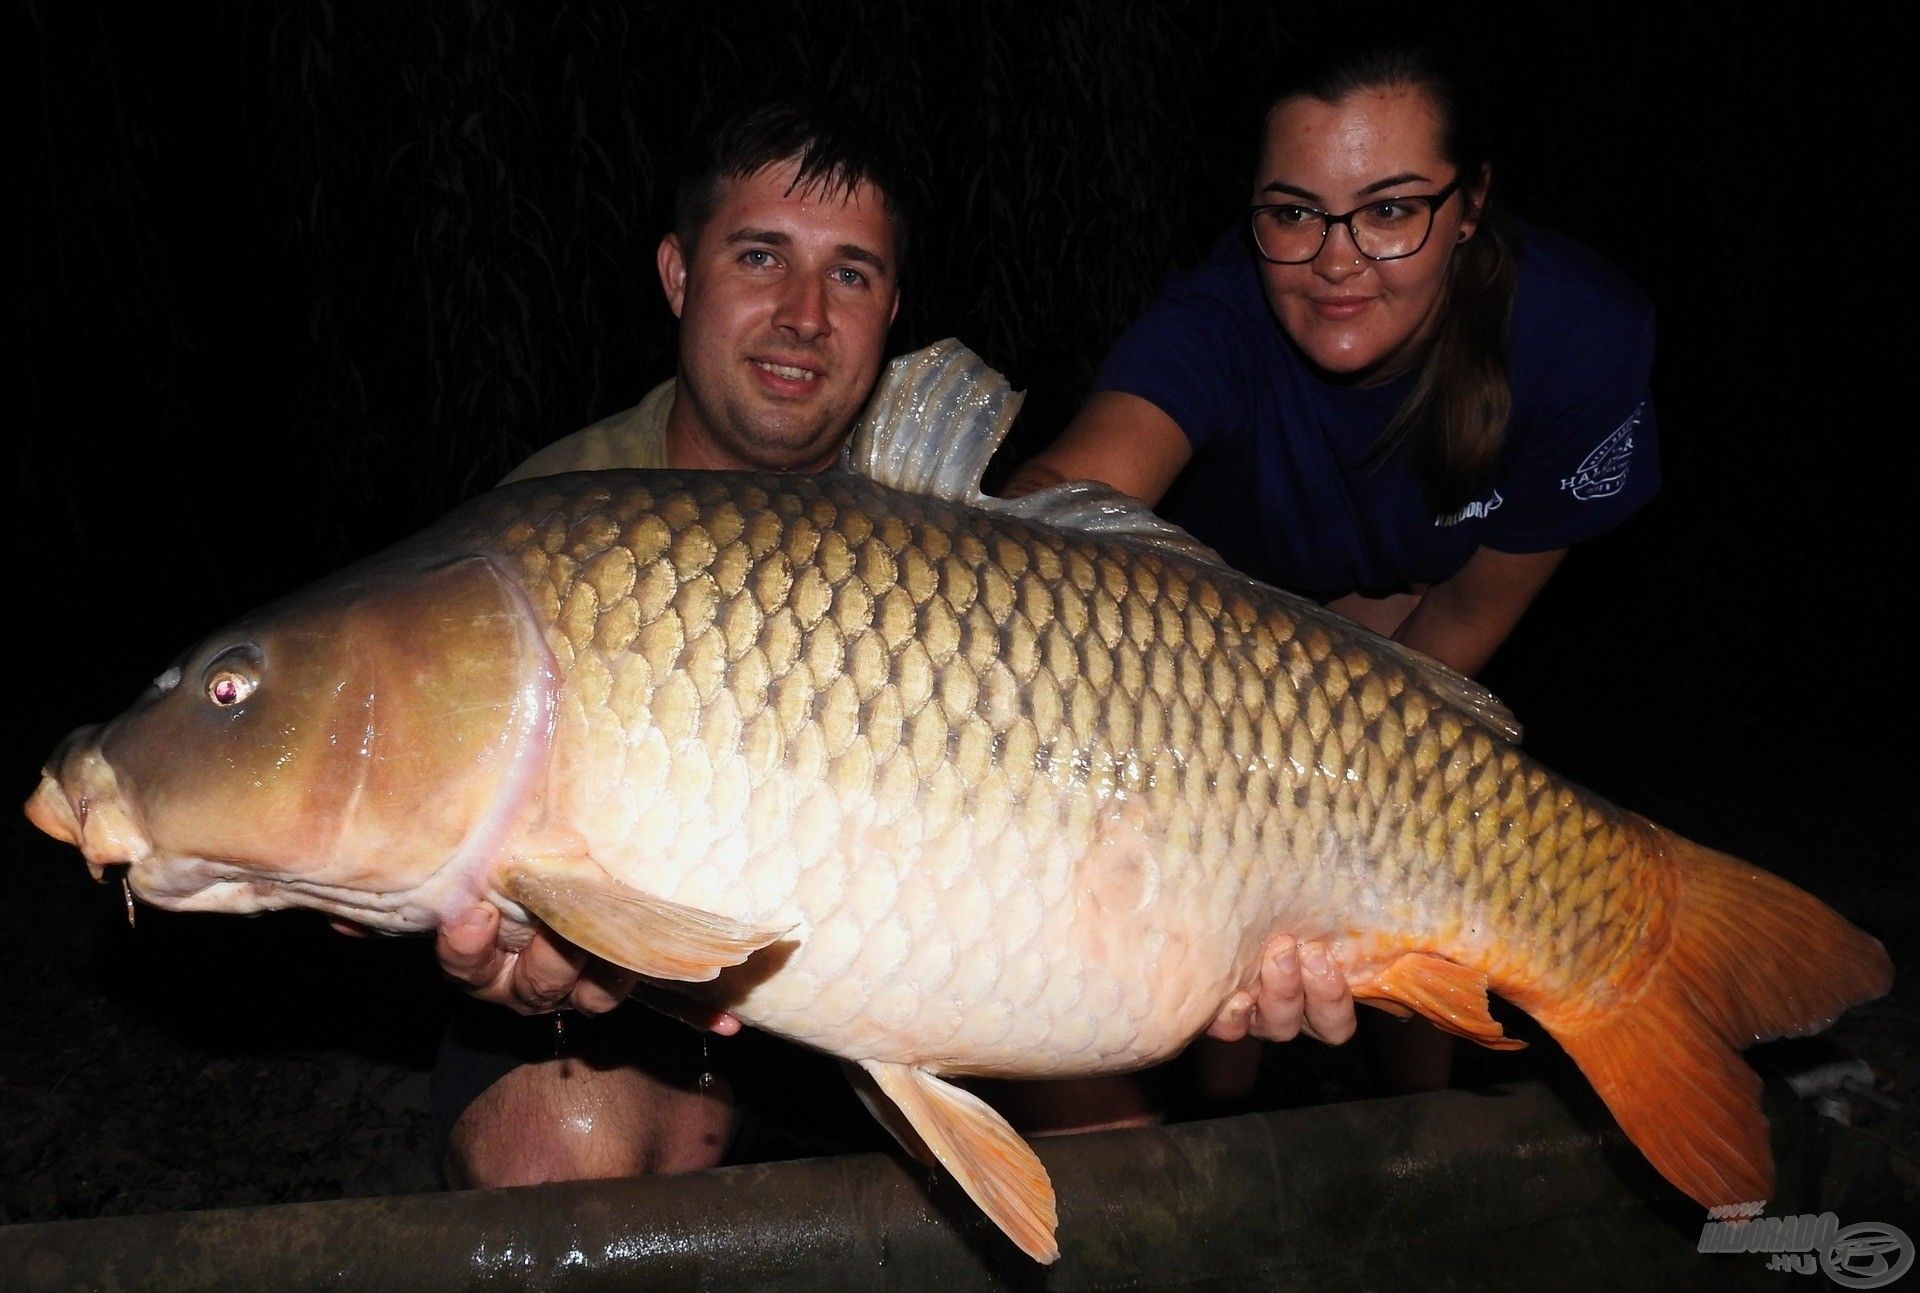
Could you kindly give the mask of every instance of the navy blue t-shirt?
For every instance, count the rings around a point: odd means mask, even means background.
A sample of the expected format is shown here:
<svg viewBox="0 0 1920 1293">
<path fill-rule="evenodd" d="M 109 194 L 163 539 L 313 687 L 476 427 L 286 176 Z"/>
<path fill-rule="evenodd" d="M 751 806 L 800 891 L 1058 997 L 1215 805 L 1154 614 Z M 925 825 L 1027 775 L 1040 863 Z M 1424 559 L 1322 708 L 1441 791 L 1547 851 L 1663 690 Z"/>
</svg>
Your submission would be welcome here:
<svg viewBox="0 0 1920 1293">
<path fill-rule="evenodd" d="M 1248 575 L 1323 600 L 1356 591 L 1377 595 L 1446 579 L 1481 546 L 1516 554 L 1561 548 L 1612 529 L 1650 498 L 1660 483 L 1655 424 L 1649 389 L 1654 333 L 1651 307 L 1643 294 L 1591 251 L 1563 236 L 1523 224 L 1514 227 L 1518 259 L 1508 358 L 1513 408 L 1491 488 L 1456 516 L 1436 518 L 1424 498 L 1414 453 L 1400 452 L 1376 469 L 1367 456 L 1412 387 L 1415 373 L 1366 389 L 1329 381 L 1292 345 L 1268 307 L 1250 249 L 1236 232 L 1225 237 L 1196 269 L 1173 280 L 1153 306 L 1124 332 L 1105 361 L 1094 388 L 1139 395 L 1169 415 L 1192 443 L 1194 458 L 1156 509 Z"/>
</svg>

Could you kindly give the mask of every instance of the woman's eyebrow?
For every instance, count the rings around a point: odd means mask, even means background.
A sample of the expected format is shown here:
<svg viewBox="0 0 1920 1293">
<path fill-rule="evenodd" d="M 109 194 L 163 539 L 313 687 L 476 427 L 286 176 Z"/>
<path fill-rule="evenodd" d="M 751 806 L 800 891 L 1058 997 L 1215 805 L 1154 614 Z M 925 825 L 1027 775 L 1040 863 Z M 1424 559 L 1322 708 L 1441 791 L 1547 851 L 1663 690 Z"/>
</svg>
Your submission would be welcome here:
<svg viewBox="0 0 1920 1293">
<path fill-rule="evenodd" d="M 1279 181 L 1270 181 L 1258 191 L 1262 194 L 1272 194 L 1296 197 L 1308 202 L 1318 203 L 1322 201 L 1319 195 L 1311 191 Z"/>
<path fill-rule="evenodd" d="M 1362 195 L 1369 195 L 1398 188 L 1411 183 L 1432 183 L 1430 179 L 1422 173 L 1409 171 L 1388 176 L 1360 188 L 1357 192 Z M 1263 194 L 1270 193 L 1296 197 L 1308 202 L 1321 203 L 1325 200 L 1315 192 L 1277 180 L 1269 182 L 1258 191 Z"/>
<path fill-rule="evenodd" d="M 1411 183 L 1432 183 L 1428 176 L 1418 172 L 1402 172 L 1374 182 L 1356 191 L 1362 194 L 1370 194 L 1398 188 Z"/>
</svg>

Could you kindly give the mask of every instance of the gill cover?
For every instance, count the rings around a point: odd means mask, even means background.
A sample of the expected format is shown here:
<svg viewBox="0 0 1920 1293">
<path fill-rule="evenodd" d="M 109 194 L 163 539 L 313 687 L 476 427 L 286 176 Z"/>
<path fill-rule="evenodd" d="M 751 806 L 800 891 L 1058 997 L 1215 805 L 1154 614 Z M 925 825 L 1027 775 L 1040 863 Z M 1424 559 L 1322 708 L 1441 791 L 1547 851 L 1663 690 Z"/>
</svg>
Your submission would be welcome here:
<svg viewBox="0 0 1920 1293">
<path fill-rule="evenodd" d="M 446 863 L 504 830 L 503 816 L 522 799 L 530 758 L 546 741 L 553 672 L 550 659 L 510 583 L 483 557 L 464 557 L 435 567 L 402 561 L 364 568 L 276 604 L 204 642 L 100 738 L 102 753 L 140 816 L 155 858 L 193 858 L 258 877 L 377 893 L 410 891 Z"/>
</svg>

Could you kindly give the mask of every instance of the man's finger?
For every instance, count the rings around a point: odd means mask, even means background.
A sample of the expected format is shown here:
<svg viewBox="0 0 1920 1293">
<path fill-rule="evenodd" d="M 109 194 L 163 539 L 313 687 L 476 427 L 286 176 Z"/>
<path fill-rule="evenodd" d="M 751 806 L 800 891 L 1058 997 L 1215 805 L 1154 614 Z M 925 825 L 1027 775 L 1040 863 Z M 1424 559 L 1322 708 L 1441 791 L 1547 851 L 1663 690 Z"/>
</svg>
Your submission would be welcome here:
<svg viewBox="0 0 1920 1293">
<path fill-rule="evenodd" d="M 1249 993 L 1241 991 L 1233 994 L 1207 1030 L 1208 1036 L 1224 1042 L 1236 1042 L 1247 1036 L 1253 1022 L 1254 1000 Z"/>
<path fill-rule="evenodd" d="M 565 1002 L 579 980 L 588 954 L 542 927 L 519 953 L 513 966 L 509 988 L 514 1001 L 527 1013 L 545 1013 L 556 1009 Z"/>
<path fill-rule="evenodd" d="M 625 1001 L 632 993 L 640 978 L 637 973 L 594 957 L 590 960 L 568 999 L 568 1004 L 582 1013 L 591 1015 L 605 1013 Z"/>
<path fill-rule="evenodd" d="M 648 1007 L 678 1020 L 697 1030 L 710 1032 L 720 1036 L 731 1036 L 737 1034 L 742 1026 L 738 1018 L 727 1012 L 653 987 L 640 987 L 633 996 Z"/>
<path fill-rule="evenodd" d="M 468 913 L 459 921 L 442 927 L 436 937 L 436 954 L 444 974 L 472 988 L 479 988 L 493 982 L 507 966 L 508 954 L 494 946 L 500 918 L 498 911 L 489 904 L 482 904 Z"/>
<path fill-rule="evenodd" d="M 1291 1041 L 1299 1035 L 1304 1021 L 1304 1000 L 1296 941 L 1288 934 L 1269 941 L 1255 990 L 1255 1011 L 1251 1026 L 1252 1035 L 1271 1042 Z"/>
<path fill-rule="evenodd" d="M 1304 995 L 1304 1031 L 1327 1044 L 1338 1045 L 1350 1039 L 1356 1030 L 1355 1008 L 1350 988 L 1344 975 L 1334 966 L 1323 945 L 1316 943 L 1302 944 L 1301 966 Z"/>
</svg>

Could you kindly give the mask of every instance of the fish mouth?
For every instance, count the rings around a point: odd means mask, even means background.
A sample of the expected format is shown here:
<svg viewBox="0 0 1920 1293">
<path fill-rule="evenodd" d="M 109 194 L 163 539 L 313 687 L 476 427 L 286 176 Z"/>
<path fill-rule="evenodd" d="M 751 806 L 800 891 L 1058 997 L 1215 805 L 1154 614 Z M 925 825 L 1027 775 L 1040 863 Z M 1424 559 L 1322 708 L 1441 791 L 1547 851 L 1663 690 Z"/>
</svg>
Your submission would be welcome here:
<svg viewBox="0 0 1920 1293">
<path fill-rule="evenodd" d="M 309 904 L 362 923 L 382 924 L 391 914 L 377 907 L 362 909 L 349 892 L 276 883 L 252 872 L 237 860 L 174 853 L 154 847 L 123 796 L 112 769 L 96 748 L 72 741 L 43 773 L 41 783 L 26 805 L 27 818 L 50 837 L 78 847 L 94 882 L 120 885 L 131 924 L 135 899 L 157 908 L 174 911 L 209 911 L 247 914 L 293 904 L 304 893 Z"/>
<path fill-rule="evenodd" d="M 122 793 L 115 773 L 94 742 L 77 739 L 91 731 L 85 728 L 67 741 L 42 773 L 40 783 L 24 808 L 29 821 L 44 833 L 81 851 L 89 872 L 96 881 L 104 881 L 109 867 L 130 866 L 150 856 L 153 850 L 145 832 Z"/>
<path fill-rule="evenodd" d="M 32 824 L 51 837 L 80 848 L 89 876 L 99 884 L 117 884 L 123 893 L 129 925 L 134 921 L 134 898 L 156 902 L 145 875 L 136 871 L 136 861 L 152 854 L 143 837 L 132 837 L 124 827 L 127 815 L 112 805 L 102 812 L 100 802 L 85 793 L 70 795 L 52 769 L 43 770 L 41 783 L 26 805 L 26 814 Z"/>
<path fill-rule="evenodd" d="M 134 898 L 164 909 L 257 910 L 259 893 L 233 866 L 209 859 L 158 854 L 122 797 L 110 766 L 92 749 L 83 747 L 59 762 L 65 776 L 43 770 L 42 782 L 26 806 L 28 819 L 49 836 L 79 848 L 91 878 L 100 884 L 117 883 L 124 891 L 130 914 Z"/>
<path fill-rule="evenodd" d="M 62 790 L 58 781 L 51 770 L 43 769 L 40 783 L 27 802 L 25 810 L 29 821 L 44 833 L 64 843 L 77 846 L 81 843 L 82 827 L 79 815 Z"/>
</svg>

